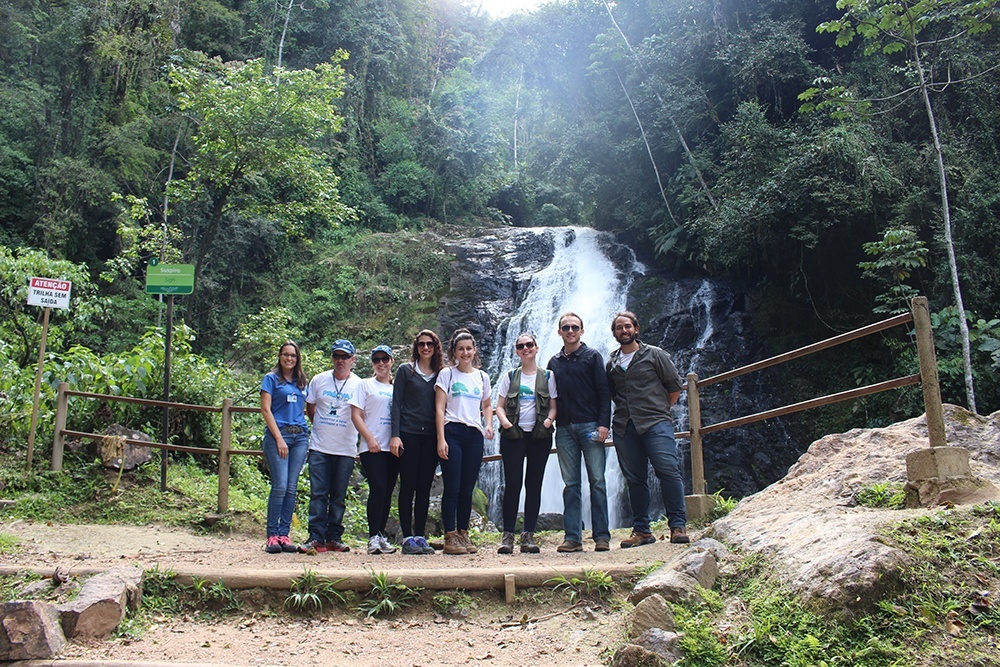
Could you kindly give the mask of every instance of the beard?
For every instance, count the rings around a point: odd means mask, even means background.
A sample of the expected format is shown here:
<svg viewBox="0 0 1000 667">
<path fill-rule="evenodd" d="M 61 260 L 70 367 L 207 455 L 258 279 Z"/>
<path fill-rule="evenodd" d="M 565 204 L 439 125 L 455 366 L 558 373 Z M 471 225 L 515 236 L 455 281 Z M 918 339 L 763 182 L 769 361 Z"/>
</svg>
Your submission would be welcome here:
<svg viewBox="0 0 1000 667">
<path fill-rule="evenodd" d="M 633 343 L 637 339 L 638 333 L 627 333 L 623 332 L 615 336 L 616 340 L 622 345 L 629 345 Z"/>
</svg>

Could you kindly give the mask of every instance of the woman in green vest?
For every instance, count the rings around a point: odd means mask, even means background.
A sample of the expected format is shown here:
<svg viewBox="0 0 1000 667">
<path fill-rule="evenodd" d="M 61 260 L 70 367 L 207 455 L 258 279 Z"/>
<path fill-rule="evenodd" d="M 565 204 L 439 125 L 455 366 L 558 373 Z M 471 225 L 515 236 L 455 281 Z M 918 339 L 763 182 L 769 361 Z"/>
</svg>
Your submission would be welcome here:
<svg viewBox="0 0 1000 667">
<path fill-rule="evenodd" d="M 502 503 L 503 533 L 498 554 L 513 554 L 514 534 L 522 483 L 525 489 L 524 522 L 520 540 L 520 553 L 539 553 L 540 549 L 533 538 L 540 507 L 542 481 L 552 442 L 553 426 L 556 415 L 556 386 L 554 374 L 537 366 L 538 343 L 533 333 L 525 333 L 516 338 L 515 351 L 521 362 L 519 367 L 504 374 L 498 387 L 497 416 L 501 427 L 500 450 L 503 463 L 505 484 Z"/>
</svg>

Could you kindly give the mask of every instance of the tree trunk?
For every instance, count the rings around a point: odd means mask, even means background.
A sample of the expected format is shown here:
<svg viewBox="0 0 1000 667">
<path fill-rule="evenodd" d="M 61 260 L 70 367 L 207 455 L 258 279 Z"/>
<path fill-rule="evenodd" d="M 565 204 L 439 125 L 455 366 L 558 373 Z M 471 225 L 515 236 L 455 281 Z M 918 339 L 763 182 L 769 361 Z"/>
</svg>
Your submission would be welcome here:
<svg viewBox="0 0 1000 667">
<path fill-rule="evenodd" d="M 658 168 L 643 126 L 636 109 L 621 77 L 615 68 L 614 71 L 635 118 L 645 145 L 651 163 L 654 170 L 660 193 L 668 213 L 675 226 L 680 226 L 680 224 L 674 215 L 666 196 Z"/>
<path fill-rule="evenodd" d="M 962 295 L 952 234 L 946 172 L 943 155 L 943 151 L 929 94 L 929 87 L 925 79 L 918 47 L 914 46 L 914 61 L 919 76 L 920 88 L 929 122 L 935 150 L 938 171 L 947 256 L 959 321 L 968 409 L 973 412 L 977 412 L 975 399 L 972 369 L 970 337 Z"/>
</svg>

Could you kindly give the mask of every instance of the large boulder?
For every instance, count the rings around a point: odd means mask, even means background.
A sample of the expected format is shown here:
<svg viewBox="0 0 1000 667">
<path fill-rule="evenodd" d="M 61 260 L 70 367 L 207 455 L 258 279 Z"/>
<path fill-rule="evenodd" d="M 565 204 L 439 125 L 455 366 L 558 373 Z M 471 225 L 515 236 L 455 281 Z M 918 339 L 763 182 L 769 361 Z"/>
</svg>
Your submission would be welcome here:
<svg viewBox="0 0 1000 667">
<path fill-rule="evenodd" d="M 94 576 L 86 582 L 75 600 L 58 606 L 58 610 L 65 636 L 69 638 L 100 639 L 109 637 L 123 620 L 128 609 L 137 609 L 141 601 L 141 593 L 143 574 L 142 568 L 130 566 L 120 566 Z"/>
<path fill-rule="evenodd" d="M 912 561 L 908 555 L 881 542 L 880 527 L 926 513 L 926 510 L 882 510 L 858 506 L 855 497 L 859 490 L 877 483 L 893 482 L 903 485 L 906 481 L 906 454 L 929 446 L 925 417 L 919 417 L 878 429 L 857 429 L 816 440 L 783 479 L 742 500 L 733 512 L 714 523 L 713 535 L 747 553 L 764 553 L 773 564 L 776 576 L 791 590 L 822 611 L 865 612 L 886 593 L 898 586 L 901 573 Z M 1000 412 L 984 418 L 956 406 L 944 405 L 948 443 L 969 449 L 972 474 L 996 483 L 1000 481 Z"/>
<path fill-rule="evenodd" d="M 59 613 L 53 605 L 40 601 L 15 601 L 0 604 L 0 661 L 47 659 L 58 655 L 64 648 L 66 640 L 59 621 Z"/>
</svg>

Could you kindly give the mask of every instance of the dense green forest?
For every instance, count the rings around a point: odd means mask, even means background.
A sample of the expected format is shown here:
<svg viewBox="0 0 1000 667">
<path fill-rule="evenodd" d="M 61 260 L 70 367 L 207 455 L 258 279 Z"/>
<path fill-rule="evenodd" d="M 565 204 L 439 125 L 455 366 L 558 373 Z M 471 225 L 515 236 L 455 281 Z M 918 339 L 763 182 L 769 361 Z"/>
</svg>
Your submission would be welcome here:
<svg viewBox="0 0 1000 667">
<path fill-rule="evenodd" d="M 197 292 L 179 302 L 189 354 L 202 362 L 192 380 L 244 369 L 259 374 L 284 335 L 298 335 L 311 350 L 342 331 L 362 342 L 401 341 L 434 318 L 436 298 L 446 286 L 443 254 L 419 235 L 454 225 L 586 225 L 614 232 L 665 270 L 732 277 L 751 288 L 761 332 L 781 350 L 872 321 L 879 313 L 898 312 L 916 292 L 931 297 L 946 401 L 970 404 L 961 353 L 965 318 L 979 413 L 1000 409 L 1000 254 L 1000 31 L 1000 2 L 957 0 L 720 0 L 570 0 L 496 20 L 470 0 L 3 0 L 0 12 L 0 390 L 11 409 L 0 410 L 0 440 L 21 435 L 39 329 L 38 308 L 24 306 L 24 275 L 61 276 L 74 281 L 74 310 L 55 315 L 47 381 L 64 376 L 122 391 L 124 373 L 137 394 L 156 389 L 136 368 L 154 368 L 159 303 L 141 292 L 148 259 L 195 264 Z M 912 353 L 900 340 L 887 340 L 881 352 L 845 361 L 859 383 L 908 365 Z"/>
</svg>

